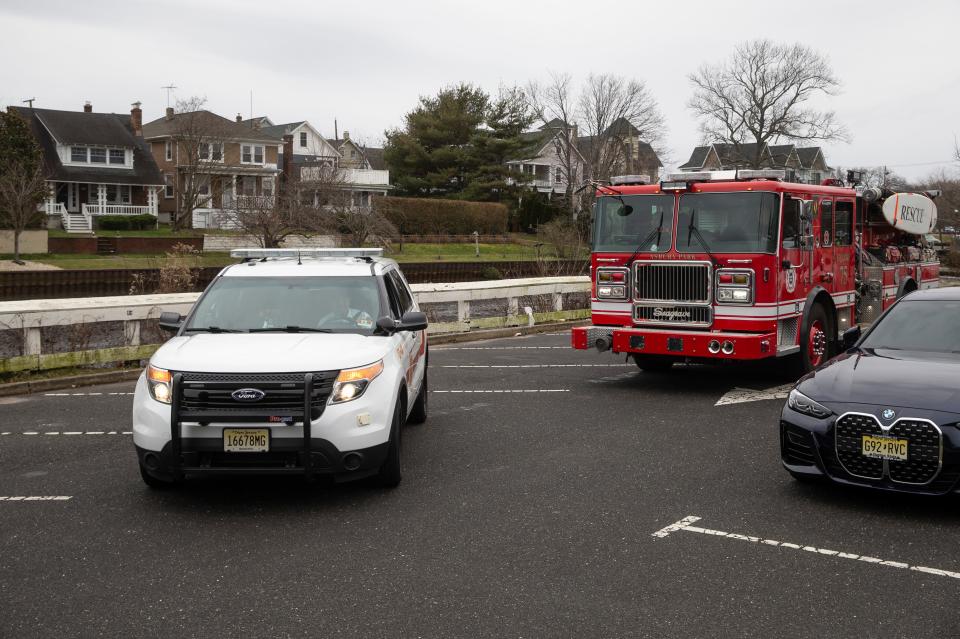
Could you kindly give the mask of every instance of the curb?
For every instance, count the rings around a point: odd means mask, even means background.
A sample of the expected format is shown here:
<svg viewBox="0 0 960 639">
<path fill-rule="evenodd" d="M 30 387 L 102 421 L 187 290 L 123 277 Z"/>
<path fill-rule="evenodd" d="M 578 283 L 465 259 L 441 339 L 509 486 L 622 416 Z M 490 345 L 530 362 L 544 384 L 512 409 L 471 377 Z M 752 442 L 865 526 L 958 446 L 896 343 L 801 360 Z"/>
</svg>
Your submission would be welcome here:
<svg viewBox="0 0 960 639">
<path fill-rule="evenodd" d="M 37 380 L 0 384 L 0 397 L 31 394 L 40 392 L 73 388 L 79 386 L 89 386 L 137 379 L 143 370 L 139 368 Z M 518 335 L 528 335 L 566 329 L 571 327 L 590 324 L 589 320 L 578 320 L 576 321 L 548 323 L 531 326 L 522 326 L 480 330 L 464 333 L 443 334 L 429 337 L 429 343 L 439 345 L 511 337 Z"/>
<path fill-rule="evenodd" d="M 19 395 L 24 395 L 53 390 L 61 390 L 75 387 L 110 383 L 137 379 L 143 370 L 138 368 L 113 371 L 102 373 L 95 373 L 10 383 L 0 385 L 0 397 Z"/>
</svg>

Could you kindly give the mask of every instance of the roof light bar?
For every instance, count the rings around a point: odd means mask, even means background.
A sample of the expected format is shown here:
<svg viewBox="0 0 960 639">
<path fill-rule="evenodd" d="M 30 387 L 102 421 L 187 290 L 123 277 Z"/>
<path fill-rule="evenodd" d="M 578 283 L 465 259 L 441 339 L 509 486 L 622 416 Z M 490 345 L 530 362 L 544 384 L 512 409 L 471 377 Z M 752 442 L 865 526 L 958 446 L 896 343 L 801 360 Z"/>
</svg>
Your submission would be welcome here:
<svg viewBox="0 0 960 639">
<path fill-rule="evenodd" d="M 259 248 L 248 248 L 244 249 L 233 249 L 230 254 L 232 258 L 252 259 L 271 258 L 309 258 L 313 259 L 355 257 L 381 257 L 383 253 L 383 248 L 305 248 L 301 249 L 291 248 L 273 248 L 269 249 Z"/>
<path fill-rule="evenodd" d="M 665 181 L 660 183 L 660 189 L 663 191 L 671 191 L 686 190 L 689 186 L 687 182 L 679 181 L 673 181 L 667 182 Z"/>
<path fill-rule="evenodd" d="M 737 172 L 737 179 L 743 180 L 752 179 L 765 179 L 783 181 L 786 179 L 786 171 L 781 169 L 739 169 Z"/>
<path fill-rule="evenodd" d="M 650 184 L 650 178 L 648 175 L 637 174 L 633 175 L 624 175 L 612 176 L 610 180 L 612 186 L 625 185 L 645 185 Z"/>
</svg>

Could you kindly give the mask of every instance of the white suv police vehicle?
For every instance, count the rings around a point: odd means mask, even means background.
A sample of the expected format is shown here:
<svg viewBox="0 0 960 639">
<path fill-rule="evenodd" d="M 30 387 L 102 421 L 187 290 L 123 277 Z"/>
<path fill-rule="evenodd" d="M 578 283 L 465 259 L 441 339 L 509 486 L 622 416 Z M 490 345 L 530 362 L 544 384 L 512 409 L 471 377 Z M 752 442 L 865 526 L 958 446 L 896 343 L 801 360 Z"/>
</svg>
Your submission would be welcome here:
<svg viewBox="0 0 960 639">
<path fill-rule="evenodd" d="M 384 486 L 396 486 L 401 480 L 401 430 L 405 422 L 423 423 L 427 415 L 427 323 L 395 261 L 382 258 L 380 249 L 245 249 L 232 252 L 244 262 L 224 268 L 207 288 L 186 317 L 162 312 L 159 326 L 176 334 L 153 355 L 136 388 L 133 407 L 133 436 L 143 480 L 151 487 L 167 487 L 191 475 L 271 473 L 332 476 L 339 481 L 375 475 Z"/>
</svg>

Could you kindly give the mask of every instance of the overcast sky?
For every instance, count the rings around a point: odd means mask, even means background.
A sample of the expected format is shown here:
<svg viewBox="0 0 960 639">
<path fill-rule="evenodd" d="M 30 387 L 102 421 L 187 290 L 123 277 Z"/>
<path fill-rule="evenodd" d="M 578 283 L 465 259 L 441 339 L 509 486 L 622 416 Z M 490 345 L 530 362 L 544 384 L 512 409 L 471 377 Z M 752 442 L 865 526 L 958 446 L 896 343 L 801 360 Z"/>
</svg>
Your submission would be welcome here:
<svg viewBox="0 0 960 639">
<path fill-rule="evenodd" d="M 790 2 L 564 1 L 347 0 L 306 2 L 230 0 L 109 1 L 105 0 L 0 0 L 0 61 L 0 104 L 11 105 L 36 96 L 36 107 L 77 110 L 89 99 L 97 111 L 127 112 L 135 99 L 143 102 L 145 122 L 160 116 L 167 102 L 163 85 L 176 84 L 175 97 L 206 96 L 208 108 L 224 116 L 249 115 L 251 89 L 254 115 L 267 115 L 276 123 L 307 119 L 324 134 L 332 137 L 334 119 L 355 138 L 379 145 L 386 129 L 399 126 L 420 95 L 433 94 L 444 85 L 466 80 L 494 92 L 500 84 L 523 84 L 557 70 L 581 79 L 590 73 L 615 73 L 643 80 L 658 100 L 669 127 L 665 138 L 675 164 L 684 162 L 698 139 L 697 125 L 686 106 L 691 90 L 686 76 L 702 63 L 726 58 L 737 42 L 764 37 L 781 42 L 803 42 L 827 56 L 843 85 L 842 94 L 825 102 L 849 128 L 853 142 L 826 145 L 826 158 L 831 165 L 886 165 L 909 178 L 920 178 L 939 168 L 950 168 L 954 136 L 960 134 L 960 47 L 956 32 L 960 17 L 960 3 L 952 0 Z"/>
</svg>

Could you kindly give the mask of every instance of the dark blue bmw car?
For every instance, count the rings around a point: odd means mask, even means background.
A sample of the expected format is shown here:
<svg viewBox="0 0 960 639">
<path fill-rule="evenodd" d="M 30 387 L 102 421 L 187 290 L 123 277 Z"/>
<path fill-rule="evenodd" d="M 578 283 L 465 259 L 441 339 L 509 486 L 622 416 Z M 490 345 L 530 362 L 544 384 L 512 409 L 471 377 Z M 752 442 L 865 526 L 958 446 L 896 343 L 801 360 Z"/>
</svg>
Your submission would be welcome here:
<svg viewBox="0 0 960 639">
<path fill-rule="evenodd" d="M 780 419 L 781 456 L 784 466 L 798 481 L 828 479 L 840 483 L 913 493 L 941 494 L 959 490 L 960 468 L 960 287 L 917 291 L 899 300 L 861 336 L 859 327 L 850 328 L 843 336 L 845 352 L 801 379 L 790 394 Z"/>
</svg>

